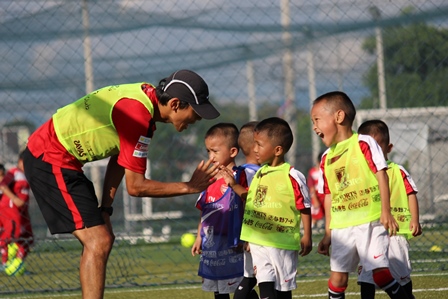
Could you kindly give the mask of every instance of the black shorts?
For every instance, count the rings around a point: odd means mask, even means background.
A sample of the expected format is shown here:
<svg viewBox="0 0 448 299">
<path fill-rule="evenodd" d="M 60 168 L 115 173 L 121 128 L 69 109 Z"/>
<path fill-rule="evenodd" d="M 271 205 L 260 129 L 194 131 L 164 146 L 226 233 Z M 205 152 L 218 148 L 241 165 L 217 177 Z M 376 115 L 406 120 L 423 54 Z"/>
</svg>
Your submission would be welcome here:
<svg viewBox="0 0 448 299">
<path fill-rule="evenodd" d="M 61 168 L 42 161 L 42 156 L 36 159 L 27 148 L 24 154 L 24 171 L 32 191 L 51 233 L 53 234 L 62 233 L 71 233 L 76 230 L 103 224 L 105 223 L 100 210 L 98 207 L 98 202 L 92 182 L 81 172 L 73 170 Z"/>
</svg>

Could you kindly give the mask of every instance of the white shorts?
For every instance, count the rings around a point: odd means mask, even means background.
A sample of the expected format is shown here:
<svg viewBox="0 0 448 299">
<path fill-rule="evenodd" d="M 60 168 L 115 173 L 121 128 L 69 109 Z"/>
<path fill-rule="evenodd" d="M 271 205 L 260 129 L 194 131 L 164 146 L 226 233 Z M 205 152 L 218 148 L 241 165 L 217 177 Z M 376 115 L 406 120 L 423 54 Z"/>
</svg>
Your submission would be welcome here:
<svg viewBox="0 0 448 299">
<path fill-rule="evenodd" d="M 412 271 L 410 259 L 409 254 L 409 243 L 405 237 L 399 235 L 390 237 L 389 250 L 388 254 L 390 266 L 389 266 L 391 273 L 395 280 L 399 282 L 401 286 L 410 282 L 411 278 L 410 277 Z M 374 284 L 372 273 L 371 271 L 367 271 L 360 264 L 358 271 L 358 282 L 364 282 Z"/>
<path fill-rule="evenodd" d="M 233 294 L 236 290 L 241 281 L 242 281 L 243 277 L 239 277 L 235 278 L 219 280 L 214 280 L 203 278 L 202 285 L 202 290 L 205 291 L 213 292 L 217 292 L 220 294 Z"/>
<path fill-rule="evenodd" d="M 293 290 L 297 288 L 296 279 L 298 260 L 298 250 L 287 250 L 264 246 L 262 246 L 250 243 L 250 248 L 254 267 L 255 275 L 258 284 L 264 282 L 275 282 L 275 290 L 283 292 Z"/>
<path fill-rule="evenodd" d="M 338 229 L 332 229 L 331 234 L 331 252 L 330 263 L 331 271 L 336 272 L 343 272 L 347 273 L 356 271 L 358 264 L 362 264 L 366 271 L 370 271 L 377 268 L 389 267 L 388 253 L 389 239 L 388 234 L 384 226 L 378 221 L 368 223 L 346 228 Z"/>
<path fill-rule="evenodd" d="M 255 277 L 254 270 L 254 266 L 253 264 L 251 252 L 244 251 L 244 277 L 250 278 Z"/>
</svg>

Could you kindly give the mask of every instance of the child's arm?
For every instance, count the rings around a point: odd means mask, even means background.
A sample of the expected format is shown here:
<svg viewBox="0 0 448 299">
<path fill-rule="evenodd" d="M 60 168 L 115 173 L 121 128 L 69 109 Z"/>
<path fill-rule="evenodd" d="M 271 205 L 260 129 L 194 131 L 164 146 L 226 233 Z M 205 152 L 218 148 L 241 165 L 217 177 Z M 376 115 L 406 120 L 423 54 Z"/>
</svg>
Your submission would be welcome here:
<svg viewBox="0 0 448 299">
<path fill-rule="evenodd" d="M 220 172 L 220 173 L 229 187 L 233 189 L 233 190 L 240 198 L 244 200 L 246 199 L 248 190 L 241 185 L 237 183 L 234 177 L 233 171 L 229 169 L 226 167 L 221 167 Z"/>
<path fill-rule="evenodd" d="M 0 185 L 0 189 L 3 193 L 5 195 L 11 200 L 16 207 L 21 207 L 25 205 L 25 201 L 18 196 L 6 185 Z"/>
<path fill-rule="evenodd" d="M 382 223 L 386 230 L 389 230 L 390 235 L 396 235 L 399 228 L 398 224 L 391 214 L 390 207 L 390 198 L 389 179 L 387 174 L 386 169 L 382 169 L 375 174 L 378 181 L 379 188 L 381 201 L 381 213 L 380 222 Z"/>
<path fill-rule="evenodd" d="M 418 236 L 422 234 L 422 230 L 421 226 L 419 222 L 419 207 L 417 197 L 415 193 L 413 193 L 408 195 L 409 208 L 410 210 L 411 216 L 410 229 L 412 233 L 413 236 Z"/>
<path fill-rule="evenodd" d="M 202 243 L 201 232 L 202 225 L 201 224 L 201 218 L 200 216 L 197 232 L 197 236 L 195 241 L 191 249 L 191 253 L 193 257 L 194 256 L 197 254 L 201 254 L 202 252 L 201 247 Z"/>
<path fill-rule="evenodd" d="M 301 256 L 305 256 L 309 254 L 311 252 L 312 248 L 312 238 L 311 217 L 311 212 L 310 208 L 308 208 L 300 210 L 303 229 L 303 235 L 301 239 L 301 250 L 299 251 L 299 255 Z"/>
<path fill-rule="evenodd" d="M 325 233 L 321 241 L 319 242 L 318 247 L 318 253 L 329 256 L 329 250 L 331 243 L 331 232 L 330 228 L 331 216 L 331 194 L 325 194 L 324 204 L 325 214 Z"/>
</svg>

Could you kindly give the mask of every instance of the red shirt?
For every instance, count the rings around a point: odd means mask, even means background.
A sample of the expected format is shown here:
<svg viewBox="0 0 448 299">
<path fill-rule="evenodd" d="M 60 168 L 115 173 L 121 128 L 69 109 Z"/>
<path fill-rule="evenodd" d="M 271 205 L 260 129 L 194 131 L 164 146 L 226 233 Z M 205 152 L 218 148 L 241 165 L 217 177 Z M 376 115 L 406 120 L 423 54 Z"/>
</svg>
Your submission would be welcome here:
<svg viewBox="0 0 448 299">
<path fill-rule="evenodd" d="M 10 220 L 12 220 L 17 224 L 18 224 L 22 227 L 27 227 L 31 225 L 30 219 L 28 211 L 29 199 L 29 192 L 30 188 L 28 183 L 24 174 L 19 168 L 13 168 L 8 171 L 3 179 L 0 184 L 8 186 L 11 190 L 20 200 L 24 201 L 24 205 L 20 207 L 16 206 L 13 201 L 4 194 L 1 195 L 0 206 L 0 214 Z"/>
<path fill-rule="evenodd" d="M 140 146 L 139 139 L 141 136 L 152 137 L 156 127 L 152 116 L 144 105 L 137 100 L 124 97 L 114 105 L 112 112 L 112 120 L 118 134 L 120 145 L 120 151 L 118 155 L 118 164 L 129 170 L 139 173 L 144 174 L 146 170 L 146 156 L 138 157 L 133 155 L 135 149 Z M 52 119 L 50 119 L 35 131 L 30 137 L 28 143 L 28 148 L 35 158 L 43 155 L 43 161 L 59 167 L 82 171 L 82 165 L 75 157 L 68 153 L 59 141 L 55 132 Z M 155 107 L 158 103 L 154 88 L 148 84 L 144 84 L 143 89 Z"/>
</svg>

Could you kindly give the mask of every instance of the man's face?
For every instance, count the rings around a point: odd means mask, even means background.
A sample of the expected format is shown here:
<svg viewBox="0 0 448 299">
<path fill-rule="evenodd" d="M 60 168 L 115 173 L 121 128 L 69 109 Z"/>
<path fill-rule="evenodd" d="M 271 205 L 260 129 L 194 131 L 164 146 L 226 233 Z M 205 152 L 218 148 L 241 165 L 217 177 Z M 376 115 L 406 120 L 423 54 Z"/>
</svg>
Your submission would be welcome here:
<svg viewBox="0 0 448 299">
<path fill-rule="evenodd" d="M 182 132 L 183 130 L 187 129 L 190 124 L 194 124 L 197 121 L 201 120 L 202 118 L 195 112 L 191 106 L 188 106 L 188 107 L 184 109 L 180 109 L 176 110 L 176 112 L 172 114 L 171 121 L 173 125 L 176 129 L 178 132 Z"/>
</svg>

